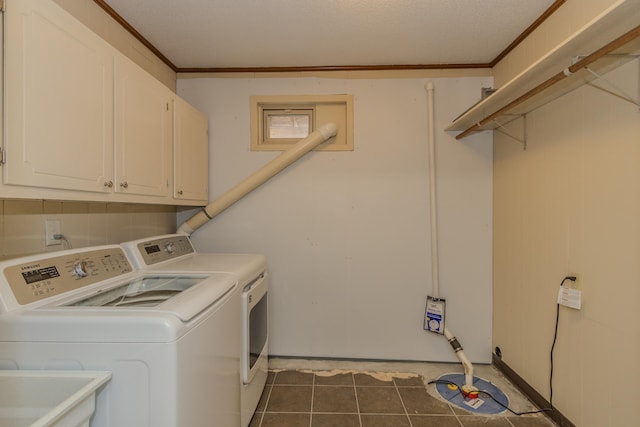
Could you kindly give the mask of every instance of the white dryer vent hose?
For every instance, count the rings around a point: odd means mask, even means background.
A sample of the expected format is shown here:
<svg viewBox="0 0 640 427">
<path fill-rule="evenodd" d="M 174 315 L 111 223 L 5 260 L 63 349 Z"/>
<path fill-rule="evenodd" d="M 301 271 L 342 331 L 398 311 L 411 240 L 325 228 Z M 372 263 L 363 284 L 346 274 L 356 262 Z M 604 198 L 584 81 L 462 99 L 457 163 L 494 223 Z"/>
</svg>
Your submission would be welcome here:
<svg viewBox="0 0 640 427">
<path fill-rule="evenodd" d="M 207 222 L 235 203 L 249 193 L 264 183 L 320 144 L 337 134 L 337 126 L 333 123 L 328 123 L 321 126 L 315 131 L 305 138 L 298 142 L 222 195 L 178 227 L 177 233 L 191 234 Z"/>
</svg>

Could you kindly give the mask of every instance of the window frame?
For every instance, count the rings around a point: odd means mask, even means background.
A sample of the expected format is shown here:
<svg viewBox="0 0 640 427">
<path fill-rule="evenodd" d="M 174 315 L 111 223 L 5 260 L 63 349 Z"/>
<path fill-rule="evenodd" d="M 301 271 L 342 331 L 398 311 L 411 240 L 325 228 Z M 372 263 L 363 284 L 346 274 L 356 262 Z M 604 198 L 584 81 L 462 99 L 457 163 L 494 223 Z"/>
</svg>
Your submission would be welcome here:
<svg viewBox="0 0 640 427">
<path fill-rule="evenodd" d="M 265 115 L 264 110 L 273 110 L 298 112 L 313 109 L 313 117 L 311 126 L 309 130 L 310 134 L 325 123 L 335 123 L 338 129 L 337 134 L 313 149 L 315 151 L 354 151 L 353 124 L 353 95 L 347 94 L 340 94 L 328 95 L 322 94 L 320 95 L 258 95 L 250 96 L 250 151 L 285 151 L 304 138 L 265 138 L 266 133 Z"/>
</svg>

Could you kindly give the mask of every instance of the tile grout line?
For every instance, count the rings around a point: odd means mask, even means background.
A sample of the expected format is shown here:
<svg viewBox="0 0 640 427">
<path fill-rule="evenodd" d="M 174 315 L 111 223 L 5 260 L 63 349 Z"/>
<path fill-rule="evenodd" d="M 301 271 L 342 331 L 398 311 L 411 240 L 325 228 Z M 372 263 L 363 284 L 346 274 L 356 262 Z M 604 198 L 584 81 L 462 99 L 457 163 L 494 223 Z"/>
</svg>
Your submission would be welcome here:
<svg viewBox="0 0 640 427">
<path fill-rule="evenodd" d="M 409 427 L 414 427 L 410 417 L 409 416 L 407 409 L 395 379 L 392 379 L 394 386 L 396 392 L 399 398 L 404 411 L 404 413 L 409 423 Z"/>
<path fill-rule="evenodd" d="M 349 375 L 351 375 L 352 386 L 353 386 L 356 405 L 357 415 L 358 415 L 359 427 L 362 427 L 362 420 L 359 402 L 356 384 L 355 383 L 355 376 L 353 372 Z"/>
<path fill-rule="evenodd" d="M 460 426 L 462 426 L 464 425 L 459 416 L 458 413 L 456 413 L 454 406 L 451 402 L 448 401 L 447 403 L 456 420 L 457 420 Z"/>
<path fill-rule="evenodd" d="M 442 398 L 444 399 L 442 400 L 448 405 L 449 409 L 460 426 L 464 425 L 460 419 L 454 408 L 454 405 L 447 399 Z M 428 394 L 429 394 L 428 384 L 425 384 L 425 389 Z"/>
<path fill-rule="evenodd" d="M 509 417 L 505 417 L 505 418 L 510 425 L 510 426 L 514 427 L 514 425 L 511 421 L 510 419 L 509 421 Z"/>
<path fill-rule="evenodd" d="M 314 371 L 312 374 L 312 378 L 311 399 L 310 405 L 309 420 L 309 427 L 313 426 L 312 425 L 313 419 L 314 399 L 315 395 L 316 379 L 316 375 Z"/>
<path fill-rule="evenodd" d="M 257 427 L 261 427 L 264 420 L 265 415 L 267 411 L 268 406 L 272 391 L 273 391 L 273 385 L 275 384 L 275 380 L 278 373 L 274 373 L 267 397 L 265 401 L 263 411 L 260 417 L 260 420 Z"/>
</svg>

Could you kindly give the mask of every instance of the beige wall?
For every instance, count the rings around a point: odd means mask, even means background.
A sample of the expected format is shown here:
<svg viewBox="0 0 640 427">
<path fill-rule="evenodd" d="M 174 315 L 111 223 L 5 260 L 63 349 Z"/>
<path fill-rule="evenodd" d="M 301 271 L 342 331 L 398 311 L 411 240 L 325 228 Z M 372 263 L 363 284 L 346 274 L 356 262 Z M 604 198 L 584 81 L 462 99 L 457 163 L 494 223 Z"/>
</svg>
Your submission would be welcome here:
<svg viewBox="0 0 640 427">
<path fill-rule="evenodd" d="M 583 308 L 579 311 L 562 307 L 555 355 L 553 404 L 579 427 L 628 426 L 636 420 L 635 389 L 640 380 L 640 261 L 640 113 L 637 106 L 588 86 L 583 87 L 529 114 L 527 118 L 527 149 L 499 132 L 494 132 L 494 292 L 493 343 L 501 348 L 504 361 L 545 397 L 549 398 L 549 353 L 553 337 L 558 286 L 565 275 L 578 275 L 577 287 L 583 292 Z M 607 78 L 629 94 L 638 94 L 639 61 L 635 60 L 609 74 Z M 568 1 L 556 18 L 566 17 L 563 25 L 572 26 L 568 11 L 576 11 L 576 18 L 585 19 L 578 13 L 581 4 L 595 12 L 609 2 L 582 2 Z M 525 62 L 517 54 L 495 70 L 501 80 Z"/>
<path fill-rule="evenodd" d="M 72 202 L 33 200 L 0 200 L 0 259 L 7 259 L 25 255 L 66 249 L 66 244 L 45 247 L 45 220 L 60 220 L 61 232 L 74 248 L 116 243 L 150 236 L 175 232 L 176 210 L 174 206 L 143 205 L 110 203 Z"/>
</svg>

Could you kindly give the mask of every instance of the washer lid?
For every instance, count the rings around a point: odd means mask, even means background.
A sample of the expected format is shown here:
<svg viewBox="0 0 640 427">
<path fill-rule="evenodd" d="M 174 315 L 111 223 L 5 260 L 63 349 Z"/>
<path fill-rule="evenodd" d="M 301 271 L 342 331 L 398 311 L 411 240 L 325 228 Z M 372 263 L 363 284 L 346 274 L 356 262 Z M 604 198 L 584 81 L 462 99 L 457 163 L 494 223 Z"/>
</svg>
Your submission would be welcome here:
<svg viewBox="0 0 640 427">
<path fill-rule="evenodd" d="M 203 281 L 206 277 L 172 276 L 142 276 L 134 279 L 127 283 L 122 284 L 116 287 L 67 305 L 69 306 L 102 307 L 154 307 L 160 304 Z"/>
<path fill-rule="evenodd" d="M 236 279 L 231 275 L 222 274 L 200 275 L 173 275 L 147 274 L 133 279 L 114 287 L 102 290 L 85 298 L 59 305 L 58 308 L 72 308 L 87 307 L 99 309 L 112 310 L 150 309 L 155 311 L 170 312 L 185 322 L 190 320 L 205 309 L 220 302 L 236 285 Z"/>
</svg>

